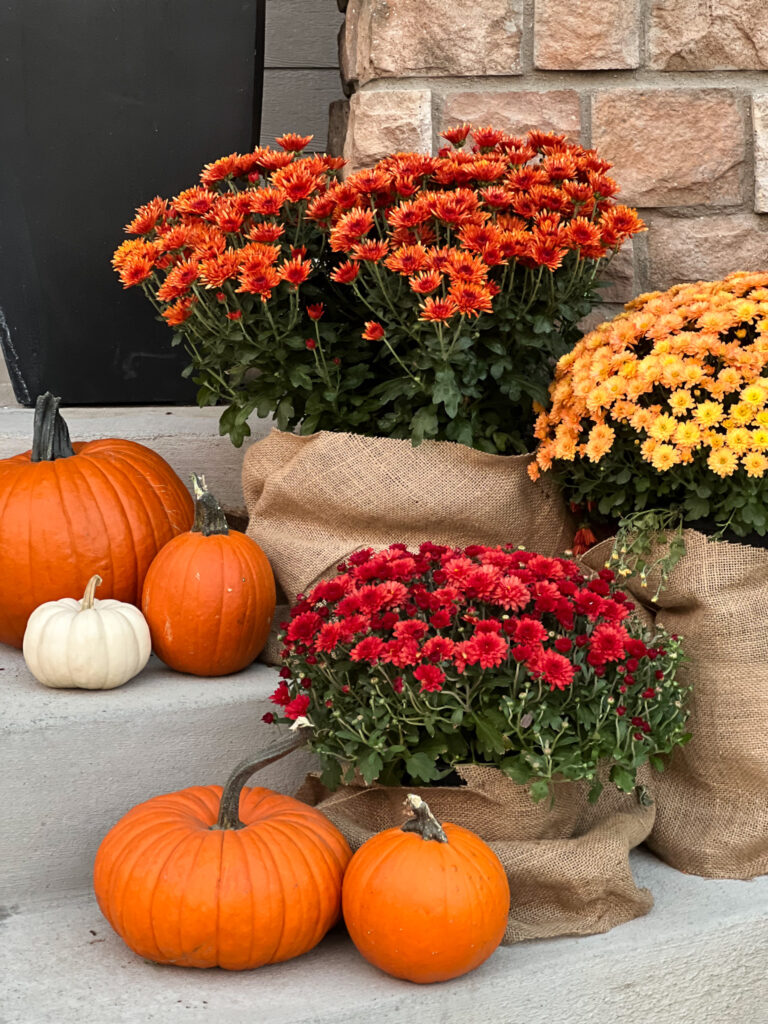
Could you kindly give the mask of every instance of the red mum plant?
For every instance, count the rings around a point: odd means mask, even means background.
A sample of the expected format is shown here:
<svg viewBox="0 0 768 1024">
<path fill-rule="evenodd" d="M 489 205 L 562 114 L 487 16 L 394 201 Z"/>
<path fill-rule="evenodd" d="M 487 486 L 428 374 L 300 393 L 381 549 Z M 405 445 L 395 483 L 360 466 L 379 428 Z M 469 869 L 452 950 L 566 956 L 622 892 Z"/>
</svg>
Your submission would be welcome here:
<svg viewBox="0 0 768 1024">
<path fill-rule="evenodd" d="M 676 680 L 680 654 L 678 639 L 662 633 L 652 635 L 632 614 L 633 608 L 607 568 L 590 580 L 572 560 L 546 557 L 511 547 L 452 549 L 425 542 L 416 553 L 399 544 L 378 552 L 369 549 L 350 556 L 334 576 L 299 599 L 282 631 L 284 665 L 280 684 L 271 699 L 279 711 L 264 718 L 311 728 L 310 746 L 322 760 L 325 783 L 333 787 L 359 773 L 368 783 L 407 784 L 439 781 L 461 763 L 493 764 L 519 783 L 529 783 L 533 799 L 544 799 L 556 778 L 591 780 L 593 799 L 599 796 L 598 766 L 611 762 L 610 779 L 627 793 L 635 786 L 637 769 L 648 761 L 661 771 L 661 756 L 685 740 L 685 688 Z"/>
<path fill-rule="evenodd" d="M 134 237 L 119 247 L 113 261 L 124 287 L 140 286 L 188 350 L 200 404 L 226 404 L 220 427 L 237 445 L 248 434 L 248 416 L 274 414 L 281 429 L 299 426 L 303 434 L 325 429 L 412 439 L 449 439 L 493 453 L 524 451 L 533 446 L 534 403 L 545 403 L 553 364 L 580 336 L 576 324 L 598 300 L 598 276 L 625 240 L 644 228 L 635 211 L 613 201 L 618 186 L 607 174 L 610 164 L 562 136 L 531 131 L 522 139 L 494 129 L 463 127 L 443 133 L 450 144 L 434 156 L 400 152 L 338 182 L 339 158 L 302 154 L 310 138 L 287 133 L 278 139 L 279 151 L 263 146 L 248 154 L 231 154 L 205 166 L 199 183 L 169 201 L 157 197 L 141 208 L 125 230 Z"/>
</svg>

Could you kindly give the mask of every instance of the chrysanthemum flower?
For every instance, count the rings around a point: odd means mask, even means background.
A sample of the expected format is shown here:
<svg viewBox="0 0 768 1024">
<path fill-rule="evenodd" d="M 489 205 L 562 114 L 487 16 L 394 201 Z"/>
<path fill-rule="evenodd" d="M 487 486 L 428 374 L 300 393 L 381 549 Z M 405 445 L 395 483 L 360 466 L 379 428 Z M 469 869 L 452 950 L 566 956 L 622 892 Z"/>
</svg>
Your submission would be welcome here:
<svg viewBox="0 0 768 1024">
<path fill-rule="evenodd" d="M 365 329 L 362 334 L 363 340 L 376 341 L 381 340 L 385 335 L 385 331 L 382 325 L 374 321 L 367 321 L 365 324 Z"/>
<path fill-rule="evenodd" d="M 299 135 L 296 133 L 287 133 L 282 135 L 275 140 L 279 146 L 285 150 L 291 152 L 298 152 L 304 149 L 314 137 L 312 134 L 308 135 Z"/>
</svg>

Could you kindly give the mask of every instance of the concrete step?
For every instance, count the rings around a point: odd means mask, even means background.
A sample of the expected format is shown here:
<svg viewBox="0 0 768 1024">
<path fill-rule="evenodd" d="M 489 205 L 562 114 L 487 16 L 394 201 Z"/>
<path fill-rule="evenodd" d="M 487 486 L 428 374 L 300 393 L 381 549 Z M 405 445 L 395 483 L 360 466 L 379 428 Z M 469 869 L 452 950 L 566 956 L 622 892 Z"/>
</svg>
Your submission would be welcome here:
<svg viewBox="0 0 768 1024">
<path fill-rule="evenodd" d="M 25 907 L 37 901 L 90 891 L 93 859 L 102 836 L 128 809 L 154 795 L 197 784 L 223 783 L 236 762 L 274 744 L 279 731 L 261 721 L 262 714 L 272 707 L 267 698 L 276 685 L 277 671 L 257 663 L 240 673 L 222 678 L 202 678 L 175 673 L 153 657 L 145 671 L 122 687 L 108 691 L 56 690 L 42 686 L 30 674 L 19 651 L 0 645 L 0 866 L 0 906 Z M 293 793 L 315 761 L 302 750 L 265 769 L 253 782 L 288 793 Z M 0 1021 L 4 1021 L 0 996 Z"/>
<path fill-rule="evenodd" d="M 73 441 L 107 437 L 117 437 L 141 442 L 154 450 L 167 460 L 188 485 L 191 472 L 203 472 L 210 488 L 226 511 L 241 514 L 245 513 L 241 482 L 242 459 L 248 444 L 271 431 L 272 421 L 252 417 L 249 423 L 252 433 L 240 450 L 234 447 L 227 436 L 219 436 L 218 425 L 221 409 L 171 406 L 137 406 L 133 407 L 75 407 L 62 409 Z M 33 409 L 15 408 L 0 408 L 0 460 L 30 449 L 32 433 Z"/>
<path fill-rule="evenodd" d="M 0 925 L 0 1018 L 4 1024 L 244 1024 L 360 1024 L 365 1021 L 388 1024 L 689 1024 L 765 1024 L 768 999 L 768 877 L 751 882 L 708 881 L 680 874 L 644 852 L 633 853 L 635 876 L 655 893 L 656 905 L 648 915 L 603 935 L 532 942 L 500 949 L 474 973 L 441 985 L 419 986 L 389 978 L 362 960 L 341 928 L 334 930 L 314 951 L 296 960 L 250 972 L 201 971 L 148 964 L 131 953 L 102 918 L 93 899 L 81 898 L 7 917 Z"/>
</svg>

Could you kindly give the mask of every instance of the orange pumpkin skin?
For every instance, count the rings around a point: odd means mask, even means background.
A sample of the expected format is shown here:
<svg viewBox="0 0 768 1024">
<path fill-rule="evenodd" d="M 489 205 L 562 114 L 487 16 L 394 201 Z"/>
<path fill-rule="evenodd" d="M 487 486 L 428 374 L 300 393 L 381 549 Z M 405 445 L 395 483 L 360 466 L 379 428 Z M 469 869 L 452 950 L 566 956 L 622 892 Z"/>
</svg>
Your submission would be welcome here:
<svg viewBox="0 0 768 1024">
<path fill-rule="evenodd" d="M 294 958 L 312 949 L 339 918 L 342 876 L 352 853 L 339 831 L 319 812 L 298 801 L 263 788 L 243 789 L 238 808 L 244 828 L 211 830 L 217 819 L 222 786 L 192 787 L 152 799 L 130 810 L 107 834 L 97 852 L 94 869 L 94 886 L 100 909 L 119 936 L 139 956 L 158 963 L 203 968 L 217 966 L 229 970 L 245 970 Z"/>
<path fill-rule="evenodd" d="M 372 837 L 354 855 L 345 876 L 342 894 L 344 919 L 352 941 L 366 960 L 392 976 L 419 983 L 441 982 L 460 976 L 481 965 L 498 946 L 505 932 L 510 900 L 509 888 L 504 869 L 493 851 L 475 834 L 459 826 L 447 823 L 443 825 L 447 843 L 424 840 L 420 835 L 393 827 Z"/>
<path fill-rule="evenodd" d="M 245 534 L 228 530 L 223 513 L 201 479 L 193 477 L 198 498 L 195 522 L 191 531 L 177 537 L 163 548 L 151 565 L 145 579 L 141 608 L 149 625 L 155 653 L 172 669 L 201 676 L 219 676 L 239 671 L 252 662 L 266 644 L 275 610 L 276 598 L 274 578 L 268 560 L 259 546 Z"/>
<path fill-rule="evenodd" d="M 28 452 L 0 461 L 0 563 L 3 579 L 0 588 L 0 642 L 21 648 L 26 623 L 33 610 L 44 602 L 81 595 L 90 577 L 97 573 L 103 581 L 99 596 L 139 605 L 145 573 L 161 547 L 192 524 L 194 505 L 186 487 L 167 463 L 146 446 L 126 440 L 106 439 L 73 445 L 73 455 L 33 463 Z"/>
</svg>

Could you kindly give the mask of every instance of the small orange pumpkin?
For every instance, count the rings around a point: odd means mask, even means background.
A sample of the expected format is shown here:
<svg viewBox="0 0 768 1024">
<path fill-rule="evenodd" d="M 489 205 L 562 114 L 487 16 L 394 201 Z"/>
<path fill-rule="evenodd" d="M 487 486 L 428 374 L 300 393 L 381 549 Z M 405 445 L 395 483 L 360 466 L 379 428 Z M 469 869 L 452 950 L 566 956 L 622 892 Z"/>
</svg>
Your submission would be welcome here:
<svg viewBox="0 0 768 1024">
<path fill-rule="evenodd" d="M 239 671 L 251 663 L 265 645 L 275 611 L 276 597 L 274 578 L 268 560 L 260 547 L 245 534 L 229 530 L 225 517 L 216 499 L 207 490 L 204 478 L 192 475 L 196 501 L 195 518 L 191 531 L 176 537 L 159 552 L 149 569 L 144 583 L 142 609 L 150 628 L 154 652 L 174 670 L 202 676 L 220 676 Z"/>
<path fill-rule="evenodd" d="M 133 808 L 110 831 L 99 846 L 94 867 L 94 887 L 100 909 L 117 934 L 139 956 L 158 963 L 201 968 L 216 967 L 238 971 L 287 960 L 311 950 L 339 918 L 342 876 L 352 854 L 345 839 L 322 813 L 294 799 L 263 788 L 242 789 L 249 776 L 299 745 L 294 737 L 275 755 L 241 763 L 224 786 L 197 786 L 154 798 Z"/>
<path fill-rule="evenodd" d="M 0 590 L 0 641 L 21 648 L 27 621 L 33 610 L 45 602 L 82 595 L 91 576 L 96 572 L 103 580 L 100 596 L 139 605 L 146 570 L 161 547 L 192 524 L 194 504 L 185 486 L 165 460 L 142 444 L 118 438 L 71 444 L 67 427 L 59 412 L 60 399 L 47 392 L 36 401 L 32 450 L 0 461 L 0 563 L 3 580 Z"/>
<path fill-rule="evenodd" d="M 342 894 L 344 921 L 355 946 L 366 960 L 395 977 L 421 983 L 443 981 L 463 975 L 482 964 L 498 946 L 505 932 L 511 897 L 506 874 L 497 856 L 475 833 L 454 824 L 439 825 L 424 801 L 411 793 L 406 801 L 415 816 L 401 828 L 391 828 L 372 837 L 354 854 L 345 875 Z"/>
</svg>

